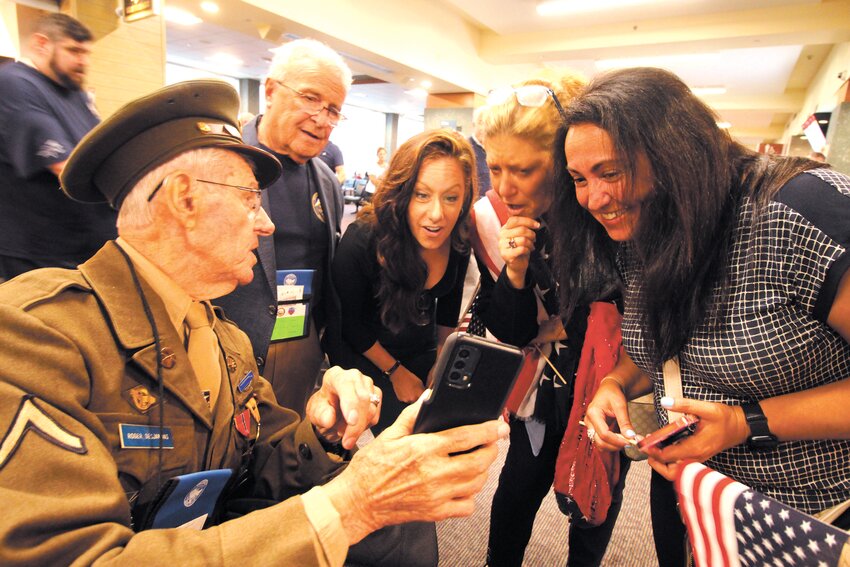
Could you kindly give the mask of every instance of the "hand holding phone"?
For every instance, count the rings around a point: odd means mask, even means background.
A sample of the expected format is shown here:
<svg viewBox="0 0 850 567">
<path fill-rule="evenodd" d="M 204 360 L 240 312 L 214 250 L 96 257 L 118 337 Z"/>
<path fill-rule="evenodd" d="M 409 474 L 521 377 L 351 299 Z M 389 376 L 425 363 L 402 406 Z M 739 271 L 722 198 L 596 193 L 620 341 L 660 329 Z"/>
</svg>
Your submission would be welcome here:
<svg viewBox="0 0 850 567">
<path fill-rule="evenodd" d="M 523 353 L 518 347 L 463 333 L 453 333 L 447 338 L 434 369 L 435 380 L 430 398 L 423 403 L 414 426 L 414 433 L 434 432 L 460 426 L 480 423 L 498 418 L 503 408 L 523 362 Z"/>
<path fill-rule="evenodd" d="M 663 448 L 680 440 L 694 433 L 696 429 L 696 425 L 699 421 L 699 417 L 691 414 L 683 414 L 680 418 L 668 424 L 649 434 L 638 442 L 637 447 L 642 450 L 654 447 Z"/>
</svg>

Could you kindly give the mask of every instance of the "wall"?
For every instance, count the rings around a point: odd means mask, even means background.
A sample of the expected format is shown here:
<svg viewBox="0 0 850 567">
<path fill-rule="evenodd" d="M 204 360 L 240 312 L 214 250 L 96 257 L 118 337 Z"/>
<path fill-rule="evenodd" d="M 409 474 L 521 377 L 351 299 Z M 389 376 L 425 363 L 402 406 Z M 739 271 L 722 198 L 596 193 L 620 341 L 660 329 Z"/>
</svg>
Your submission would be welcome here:
<svg viewBox="0 0 850 567">
<path fill-rule="evenodd" d="M 164 86 L 165 82 L 165 25 L 162 17 L 156 16 L 126 24 L 115 14 L 116 0 L 78 0 L 63 2 L 61 10 L 77 18 L 90 28 L 95 38 L 91 67 L 87 84 L 94 92 L 96 105 L 103 119 L 129 101 Z"/>
<path fill-rule="evenodd" d="M 847 75 L 850 70 L 850 43 L 843 43 L 835 45 L 815 77 L 806 93 L 802 107 L 793 119 L 787 124 L 781 142 L 789 145 L 791 136 L 802 133 L 802 125 L 807 118 L 816 111 L 832 111 L 837 105 L 837 93 L 843 82 L 849 79 Z M 844 79 L 839 79 L 838 74 L 844 72 Z"/>
</svg>

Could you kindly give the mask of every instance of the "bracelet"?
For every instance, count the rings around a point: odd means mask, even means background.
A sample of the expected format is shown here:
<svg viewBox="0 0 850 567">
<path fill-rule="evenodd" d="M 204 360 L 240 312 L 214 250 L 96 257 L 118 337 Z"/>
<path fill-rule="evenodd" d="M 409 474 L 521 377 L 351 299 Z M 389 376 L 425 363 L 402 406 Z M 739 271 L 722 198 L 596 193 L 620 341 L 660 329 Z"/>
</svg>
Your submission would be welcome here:
<svg viewBox="0 0 850 567">
<path fill-rule="evenodd" d="M 393 373 L 401 366 L 401 362 L 399 360 L 395 360 L 394 364 L 388 369 L 382 372 L 383 376 L 388 379 L 390 379 Z"/>
<path fill-rule="evenodd" d="M 625 392 L 625 388 L 623 384 L 613 376 L 605 376 L 599 383 L 599 387 L 607 380 L 611 380 L 618 384 L 618 385 L 621 390 L 621 391 Z"/>
</svg>

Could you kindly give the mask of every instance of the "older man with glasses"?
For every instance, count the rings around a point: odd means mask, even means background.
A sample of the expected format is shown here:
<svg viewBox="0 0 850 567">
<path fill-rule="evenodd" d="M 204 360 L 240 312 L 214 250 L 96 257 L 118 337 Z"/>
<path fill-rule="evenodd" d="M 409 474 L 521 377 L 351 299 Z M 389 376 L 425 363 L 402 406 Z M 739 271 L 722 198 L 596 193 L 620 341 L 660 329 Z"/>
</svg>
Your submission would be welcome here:
<svg viewBox="0 0 850 567">
<path fill-rule="evenodd" d="M 332 130 L 345 118 L 340 112 L 352 79 L 350 70 L 338 54 L 320 42 L 306 39 L 289 42 L 276 51 L 265 85 L 266 112 L 244 126 L 244 141 L 274 154 L 283 165 L 282 175 L 263 195 L 263 206 L 276 226 L 274 234 L 260 239 L 254 282 L 215 302 L 250 336 L 259 367 L 272 384 L 279 402 L 303 415 L 307 399 L 316 385 L 324 355 L 320 341 L 326 322 L 339 313 L 338 300 L 330 276 L 330 266 L 341 231 L 343 204 L 336 176 L 318 157 L 328 142 Z"/>
</svg>

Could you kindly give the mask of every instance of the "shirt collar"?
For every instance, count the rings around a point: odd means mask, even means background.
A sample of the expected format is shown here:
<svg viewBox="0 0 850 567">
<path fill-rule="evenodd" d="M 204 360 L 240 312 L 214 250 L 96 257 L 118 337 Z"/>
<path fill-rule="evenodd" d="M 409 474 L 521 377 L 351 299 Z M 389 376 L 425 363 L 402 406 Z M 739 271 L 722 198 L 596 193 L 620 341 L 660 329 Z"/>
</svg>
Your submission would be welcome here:
<svg viewBox="0 0 850 567">
<path fill-rule="evenodd" d="M 119 236 L 115 241 L 129 256 L 141 278 L 147 282 L 163 303 L 169 318 L 178 333 L 182 331 L 185 318 L 192 301 L 191 297 L 169 276 L 126 241 Z"/>
</svg>

